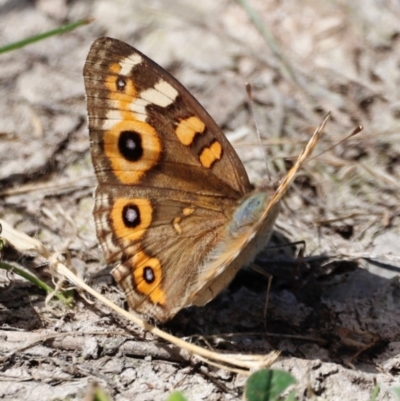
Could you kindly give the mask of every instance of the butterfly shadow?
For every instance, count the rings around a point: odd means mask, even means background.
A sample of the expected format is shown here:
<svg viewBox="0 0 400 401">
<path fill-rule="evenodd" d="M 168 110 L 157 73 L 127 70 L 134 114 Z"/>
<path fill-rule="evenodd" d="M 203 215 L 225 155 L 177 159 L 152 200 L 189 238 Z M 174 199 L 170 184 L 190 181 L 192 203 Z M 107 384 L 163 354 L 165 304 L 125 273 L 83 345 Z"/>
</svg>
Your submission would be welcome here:
<svg viewBox="0 0 400 401">
<path fill-rule="evenodd" d="M 204 345 L 232 352 L 266 353 L 272 350 L 280 350 L 283 355 L 309 359 L 321 359 L 363 369 L 367 371 L 377 371 L 371 360 L 394 357 L 398 352 L 387 345 L 399 340 L 400 317 L 398 313 L 400 305 L 400 285 L 397 275 L 400 271 L 400 267 L 390 264 L 365 259 L 361 260 L 339 259 L 329 255 L 316 255 L 299 259 L 293 247 L 291 251 L 278 252 L 271 258 L 267 251 L 257 259 L 257 265 L 273 276 L 271 288 L 268 298 L 268 311 L 264 313 L 269 279 L 248 268 L 241 269 L 228 288 L 215 299 L 203 307 L 192 307 L 180 312 L 166 327 L 177 335 L 191 337 Z"/>
</svg>

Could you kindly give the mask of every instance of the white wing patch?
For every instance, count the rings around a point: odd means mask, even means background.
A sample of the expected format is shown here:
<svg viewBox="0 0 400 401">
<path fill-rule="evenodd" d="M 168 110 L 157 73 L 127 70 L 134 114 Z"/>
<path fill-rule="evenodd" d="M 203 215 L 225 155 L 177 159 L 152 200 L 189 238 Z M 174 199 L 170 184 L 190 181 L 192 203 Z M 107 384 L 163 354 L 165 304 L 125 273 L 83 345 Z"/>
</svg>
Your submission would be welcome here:
<svg viewBox="0 0 400 401">
<path fill-rule="evenodd" d="M 107 111 L 106 118 L 103 122 L 102 127 L 102 129 L 107 130 L 111 130 L 117 123 L 123 119 L 122 115 L 120 111 L 115 109 L 111 109 Z"/>
<path fill-rule="evenodd" d="M 171 86 L 170 84 L 163 80 L 160 80 L 154 87 L 146 90 L 140 93 L 140 98 L 141 98 L 151 103 L 161 107 L 166 107 L 170 105 L 174 102 L 178 95 L 178 91 Z"/>
<path fill-rule="evenodd" d="M 146 122 L 147 116 L 146 107 L 150 102 L 146 100 L 141 98 L 138 98 L 131 102 L 129 106 L 129 110 L 133 112 L 135 116 L 136 119 L 140 121 Z"/>
<path fill-rule="evenodd" d="M 119 73 L 120 75 L 127 76 L 131 73 L 132 69 L 137 65 L 143 62 L 143 60 L 141 56 L 137 54 L 133 54 L 127 57 L 126 57 L 119 62 L 121 69 Z"/>
</svg>

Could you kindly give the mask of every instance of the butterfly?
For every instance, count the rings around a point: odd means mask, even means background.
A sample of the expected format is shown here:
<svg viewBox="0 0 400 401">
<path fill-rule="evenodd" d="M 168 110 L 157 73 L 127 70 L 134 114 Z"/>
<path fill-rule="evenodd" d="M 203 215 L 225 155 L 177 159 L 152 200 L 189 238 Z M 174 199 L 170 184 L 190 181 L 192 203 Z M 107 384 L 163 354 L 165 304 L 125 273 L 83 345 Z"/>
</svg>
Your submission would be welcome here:
<svg viewBox="0 0 400 401">
<path fill-rule="evenodd" d="M 97 235 L 108 263 L 117 264 L 111 273 L 118 284 L 124 289 L 128 303 L 133 310 L 159 322 L 164 322 L 172 318 L 183 308 L 193 305 L 203 306 L 217 296 L 230 282 L 242 266 L 251 263 L 268 241 L 280 209 L 280 201 L 294 178 L 295 173 L 313 149 L 323 128 L 323 123 L 317 130 L 291 170 L 287 174 L 276 191 L 272 193 L 264 187 L 253 189 L 245 169 L 234 149 L 216 123 L 194 97 L 173 77 L 161 67 L 137 50 L 122 42 L 111 38 L 100 38 L 93 43 L 84 66 L 84 79 L 86 92 L 92 159 L 98 183 L 95 195 L 94 215 Z"/>
</svg>

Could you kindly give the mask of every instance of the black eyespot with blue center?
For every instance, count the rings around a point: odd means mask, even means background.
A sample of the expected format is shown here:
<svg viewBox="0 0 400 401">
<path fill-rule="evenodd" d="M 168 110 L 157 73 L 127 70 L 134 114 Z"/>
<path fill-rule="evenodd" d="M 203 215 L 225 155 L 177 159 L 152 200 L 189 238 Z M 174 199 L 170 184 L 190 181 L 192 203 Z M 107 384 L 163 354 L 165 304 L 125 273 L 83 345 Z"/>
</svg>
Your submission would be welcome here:
<svg viewBox="0 0 400 401">
<path fill-rule="evenodd" d="M 152 268 L 148 266 L 145 266 L 143 270 L 143 278 L 147 284 L 150 284 L 154 282 L 155 281 L 155 277 L 154 272 Z"/>
<path fill-rule="evenodd" d="M 133 162 L 140 160 L 142 158 L 143 154 L 142 138 L 141 135 L 134 131 L 121 131 L 118 142 L 118 148 L 121 155 L 128 161 Z"/>
<path fill-rule="evenodd" d="M 129 204 L 125 205 L 122 211 L 122 218 L 125 226 L 129 228 L 134 228 L 141 224 L 141 220 L 140 211 L 139 207 L 135 204 Z"/>
<path fill-rule="evenodd" d="M 125 90 L 126 84 L 126 80 L 122 77 L 118 77 L 116 81 L 116 89 L 121 92 L 124 92 Z"/>
</svg>

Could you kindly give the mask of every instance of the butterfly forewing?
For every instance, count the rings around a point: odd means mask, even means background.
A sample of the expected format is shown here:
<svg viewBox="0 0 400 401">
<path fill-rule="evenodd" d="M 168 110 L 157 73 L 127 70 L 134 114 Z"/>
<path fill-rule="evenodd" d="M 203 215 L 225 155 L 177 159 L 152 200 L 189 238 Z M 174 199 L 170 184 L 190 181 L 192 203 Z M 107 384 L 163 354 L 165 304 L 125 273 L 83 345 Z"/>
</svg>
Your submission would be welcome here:
<svg viewBox="0 0 400 401">
<path fill-rule="evenodd" d="M 155 63 L 142 54 L 125 43 L 109 38 L 100 38 L 92 45 L 84 70 L 92 145 L 92 152 L 98 177 L 100 182 L 117 182 L 129 185 L 140 183 L 144 174 L 146 175 L 146 186 L 179 190 L 228 197 L 237 198 L 248 192 L 251 188 L 246 172 L 239 158 L 217 125 L 190 93 L 169 74 Z M 120 132 L 126 132 L 122 139 Z M 118 135 L 119 144 L 115 139 Z M 136 162 L 141 158 L 141 163 Z"/>
</svg>

